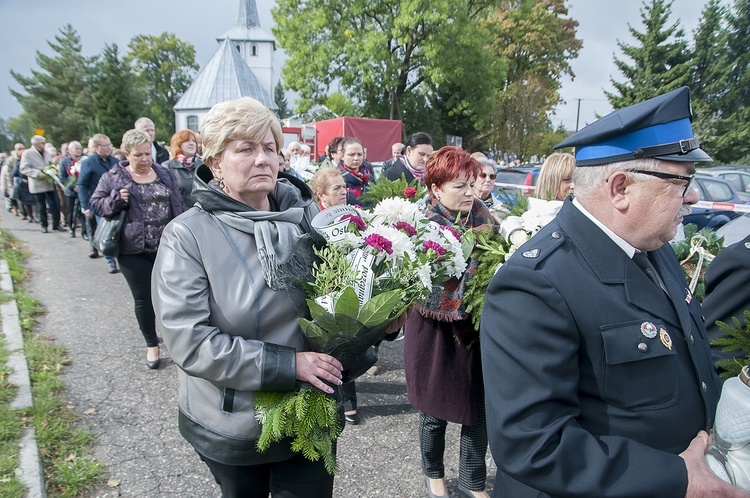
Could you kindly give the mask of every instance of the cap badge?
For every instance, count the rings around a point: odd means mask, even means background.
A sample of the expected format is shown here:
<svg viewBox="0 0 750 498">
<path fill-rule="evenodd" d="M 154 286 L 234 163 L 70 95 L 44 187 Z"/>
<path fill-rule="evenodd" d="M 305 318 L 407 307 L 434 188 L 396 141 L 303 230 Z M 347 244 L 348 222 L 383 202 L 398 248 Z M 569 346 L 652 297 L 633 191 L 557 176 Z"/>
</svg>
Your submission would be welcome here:
<svg viewBox="0 0 750 498">
<path fill-rule="evenodd" d="M 538 257 L 540 253 L 540 248 L 536 248 L 534 249 L 522 252 L 522 256 L 526 258 L 536 258 Z"/>
<path fill-rule="evenodd" d="M 670 336 L 666 330 L 662 328 L 659 331 L 660 339 L 663 345 L 669 349 L 670 351 L 672 348 L 672 340 Z"/>
<path fill-rule="evenodd" d="M 649 339 L 656 337 L 657 333 L 657 329 L 655 325 L 650 322 L 643 322 L 640 328 L 642 335 Z"/>
</svg>

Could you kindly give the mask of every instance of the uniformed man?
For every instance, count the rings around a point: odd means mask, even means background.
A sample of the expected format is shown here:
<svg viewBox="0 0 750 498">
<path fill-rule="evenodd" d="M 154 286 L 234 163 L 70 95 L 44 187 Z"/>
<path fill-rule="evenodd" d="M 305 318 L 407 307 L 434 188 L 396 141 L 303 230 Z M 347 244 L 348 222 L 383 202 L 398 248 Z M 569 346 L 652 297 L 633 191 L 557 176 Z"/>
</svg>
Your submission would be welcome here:
<svg viewBox="0 0 750 498">
<path fill-rule="evenodd" d="M 705 276 L 705 287 L 706 291 L 703 306 L 709 340 L 719 338 L 724 336 L 717 324 L 718 320 L 734 327 L 733 318 L 737 318 L 743 326 L 745 321 L 744 312 L 750 310 L 750 293 L 748 287 L 750 280 L 750 234 L 742 240 L 728 247 L 720 252 L 709 266 Z M 715 363 L 721 360 L 733 358 L 743 359 L 745 355 L 741 351 L 723 352 L 723 346 L 712 346 L 713 358 Z"/>
<path fill-rule="evenodd" d="M 612 113 L 570 137 L 555 148 L 576 147 L 575 199 L 568 198 L 555 219 L 528 241 L 500 269 L 489 286 L 481 324 L 481 341 L 489 441 L 498 469 L 493 496 L 515 498 L 549 496 L 618 497 L 750 496 L 715 477 L 705 463 L 704 451 L 720 391 L 720 381 L 713 368 L 700 306 L 688 291 L 682 269 L 667 242 L 672 239 L 682 218 L 699 199 L 692 189 L 695 162 L 711 161 L 692 134 L 689 89 L 683 88 Z"/>
</svg>

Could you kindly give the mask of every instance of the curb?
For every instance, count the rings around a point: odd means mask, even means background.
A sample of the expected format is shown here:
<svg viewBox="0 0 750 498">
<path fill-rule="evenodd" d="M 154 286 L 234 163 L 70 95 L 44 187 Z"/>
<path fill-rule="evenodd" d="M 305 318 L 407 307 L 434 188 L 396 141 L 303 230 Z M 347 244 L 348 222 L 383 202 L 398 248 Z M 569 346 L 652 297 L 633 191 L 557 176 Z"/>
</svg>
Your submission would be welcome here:
<svg viewBox="0 0 750 498">
<path fill-rule="evenodd" d="M 8 377 L 10 383 L 18 387 L 18 392 L 9 405 L 14 409 L 24 409 L 32 407 L 32 399 L 30 377 L 27 363 L 23 348 L 23 338 L 19 320 L 18 308 L 15 299 L 0 305 L 0 315 L 2 319 L 2 330 L 4 334 L 6 347 L 9 352 L 7 363 L 12 371 Z M 26 428 L 20 443 L 19 456 L 20 481 L 28 488 L 28 498 L 46 498 L 43 469 L 39 455 L 35 434 L 34 426 Z M 14 289 L 7 261 L 0 259 L 0 291 L 13 295 Z"/>
</svg>

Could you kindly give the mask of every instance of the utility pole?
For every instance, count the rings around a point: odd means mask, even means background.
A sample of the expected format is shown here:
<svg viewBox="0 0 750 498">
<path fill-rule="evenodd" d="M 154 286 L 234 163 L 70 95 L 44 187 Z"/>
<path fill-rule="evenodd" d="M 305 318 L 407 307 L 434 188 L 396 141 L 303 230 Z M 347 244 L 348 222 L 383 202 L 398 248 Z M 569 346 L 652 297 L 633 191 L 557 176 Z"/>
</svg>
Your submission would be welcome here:
<svg viewBox="0 0 750 498">
<path fill-rule="evenodd" d="M 575 127 L 575 129 L 576 133 L 579 129 L 579 122 L 580 116 L 581 98 L 575 99 L 578 101 L 577 106 L 576 129 Z"/>
</svg>

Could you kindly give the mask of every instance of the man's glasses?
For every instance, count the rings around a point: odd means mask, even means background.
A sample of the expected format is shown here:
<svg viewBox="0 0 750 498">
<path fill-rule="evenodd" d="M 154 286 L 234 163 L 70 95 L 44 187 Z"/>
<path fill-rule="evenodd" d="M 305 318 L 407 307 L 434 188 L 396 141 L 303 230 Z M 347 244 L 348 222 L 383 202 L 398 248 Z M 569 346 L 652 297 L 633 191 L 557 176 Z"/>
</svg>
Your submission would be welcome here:
<svg viewBox="0 0 750 498">
<path fill-rule="evenodd" d="M 652 176 L 662 179 L 671 180 L 677 180 L 686 182 L 682 196 L 685 197 L 694 183 L 695 175 L 686 176 L 657 171 L 634 169 L 628 169 L 627 172 L 636 173 Z"/>
<path fill-rule="evenodd" d="M 479 177 L 482 178 L 486 178 L 488 175 L 491 180 L 495 180 L 497 176 L 497 174 L 493 174 L 479 173 Z"/>
</svg>

